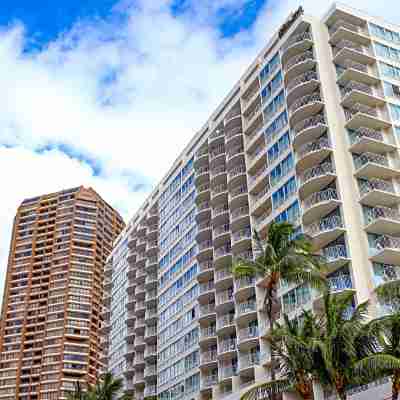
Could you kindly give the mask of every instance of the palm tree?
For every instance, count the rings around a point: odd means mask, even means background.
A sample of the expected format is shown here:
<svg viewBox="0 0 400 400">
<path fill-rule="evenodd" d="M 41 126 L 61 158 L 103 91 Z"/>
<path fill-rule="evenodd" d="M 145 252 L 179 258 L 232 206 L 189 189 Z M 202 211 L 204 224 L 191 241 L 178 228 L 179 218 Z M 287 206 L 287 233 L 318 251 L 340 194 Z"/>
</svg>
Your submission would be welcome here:
<svg viewBox="0 0 400 400">
<path fill-rule="evenodd" d="M 391 374 L 392 384 L 392 400 L 398 400 L 400 392 L 400 310 L 399 306 L 400 294 L 400 280 L 393 280 L 380 285 L 375 291 L 379 300 L 386 304 L 390 305 L 391 310 L 390 314 L 377 319 L 376 322 L 381 330 L 382 334 L 378 337 L 380 346 L 378 354 L 373 354 L 361 362 L 360 368 L 369 372 L 368 376 L 373 377 L 374 373 L 378 377 L 382 375 L 386 376 Z"/>
<path fill-rule="evenodd" d="M 369 301 L 359 304 L 355 309 L 353 305 L 354 299 L 353 293 L 331 294 L 327 291 L 323 297 L 324 309 L 321 318 L 321 338 L 312 338 L 315 364 L 315 375 L 322 386 L 333 388 L 341 400 L 347 399 L 347 391 L 353 386 L 367 383 L 382 375 L 384 371 L 391 370 L 395 367 L 400 365 L 400 361 L 390 356 L 378 353 L 380 348 L 381 326 L 381 320 L 372 320 L 367 322 Z"/>
<path fill-rule="evenodd" d="M 308 283 L 312 286 L 318 288 L 323 287 L 325 281 L 321 272 L 322 268 L 321 258 L 312 254 L 312 246 L 310 241 L 305 235 L 295 235 L 295 231 L 292 224 L 285 222 L 278 223 L 273 221 L 269 228 L 266 240 L 263 242 L 257 232 L 253 233 L 256 246 L 255 253 L 259 254 L 254 261 L 240 258 L 234 261 L 233 272 L 237 278 L 248 276 L 261 275 L 265 277 L 266 285 L 266 295 L 264 301 L 267 317 L 269 321 L 271 332 L 274 329 L 279 309 L 279 303 L 277 293 L 278 286 L 281 281 L 298 284 Z M 272 357 L 271 364 L 271 379 L 275 381 L 275 363 Z"/>
<path fill-rule="evenodd" d="M 116 380 L 111 372 L 107 372 L 98 380 L 94 386 L 89 386 L 85 391 L 82 387 L 79 381 L 76 382 L 74 391 L 68 395 L 68 400 L 132 400 L 131 396 L 126 394 L 120 395 L 120 393 L 123 387 L 123 380 L 118 378 Z"/>
<path fill-rule="evenodd" d="M 311 340 L 314 336 L 319 335 L 319 328 L 317 321 L 309 311 L 304 311 L 299 319 L 290 321 L 286 314 L 284 317 L 284 323 L 281 327 L 278 323 L 276 328 L 271 335 L 271 348 L 275 355 L 275 359 L 279 368 L 280 378 L 276 380 L 261 384 L 244 394 L 240 400 L 251 400 L 266 396 L 257 396 L 260 394 L 267 394 L 271 395 L 289 391 L 294 391 L 298 393 L 302 399 L 307 400 L 314 399 L 313 391 L 314 361 Z"/>
</svg>

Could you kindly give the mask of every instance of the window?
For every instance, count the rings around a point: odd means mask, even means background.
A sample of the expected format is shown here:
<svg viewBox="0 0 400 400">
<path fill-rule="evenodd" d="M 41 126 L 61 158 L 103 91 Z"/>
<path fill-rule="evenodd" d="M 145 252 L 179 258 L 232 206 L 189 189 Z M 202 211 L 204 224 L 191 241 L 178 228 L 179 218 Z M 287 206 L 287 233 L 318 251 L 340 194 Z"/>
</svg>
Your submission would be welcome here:
<svg viewBox="0 0 400 400">
<path fill-rule="evenodd" d="M 262 91 L 261 93 L 262 101 L 265 102 L 269 99 L 274 92 L 282 85 L 283 80 L 281 71 L 279 71 L 275 76 Z"/>
<path fill-rule="evenodd" d="M 272 200 L 273 208 L 275 209 L 279 207 L 289 198 L 295 193 L 297 189 L 296 183 L 296 179 L 297 178 L 293 177 L 282 186 L 276 191 L 274 192 L 272 196 Z"/>
<path fill-rule="evenodd" d="M 384 89 L 384 93 L 386 96 L 393 97 L 397 99 L 400 99 L 400 87 L 394 84 L 387 82 L 384 81 L 383 83 Z"/>
<path fill-rule="evenodd" d="M 283 90 L 265 107 L 264 112 L 264 119 L 268 119 L 272 117 L 277 111 L 283 107 L 285 102 L 284 92 Z"/>
<path fill-rule="evenodd" d="M 296 225 L 298 222 L 300 215 L 300 208 L 299 203 L 296 199 L 296 201 L 280 214 L 276 217 L 275 222 L 288 222 L 292 223 Z"/>
<path fill-rule="evenodd" d="M 267 153 L 268 155 L 268 160 L 269 164 L 276 160 L 285 150 L 289 148 L 290 144 L 290 139 L 289 132 L 286 132 L 276 143 L 269 148 Z"/>
<path fill-rule="evenodd" d="M 287 125 L 288 121 L 288 119 L 286 111 L 283 111 L 266 129 L 264 134 L 267 143 L 271 142 L 276 135 Z"/>
<path fill-rule="evenodd" d="M 400 61 L 400 51 L 397 49 L 379 43 L 375 43 L 375 49 L 378 56 L 396 61 L 396 62 Z"/>
<path fill-rule="evenodd" d="M 384 40 L 391 42 L 395 44 L 400 44 L 400 34 L 372 23 L 369 24 L 370 28 L 370 31 L 372 35 Z"/>
<path fill-rule="evenodd" d="M 290 154 L 286 158 L 277 165 L 271 172 L 270 176 L 270 180 L 271 186 L 274 186 L 279 183 L 279 182 L 283 177 L 287 175 L 292 171 L 294 167 L 294 163 L 293 156 L 294 155 Z"/>
<path fill-rule="evenodd" d="M 381 72 L 383 76 L 391 79 L 400 80 L 400 68 L 395 67 L 386 63 L 380 62 L 379 64 Z"/>
<path fill-rule="evenodd" d="M 400 121 L 400 107 L 399 105 L 391 104 L 389 102 L 389 107 L 391 116 L 394 121 Z"/>
<path fill-rule="evenodd" d="M 267 80 L 280 64 L 280 60 L 279 53 L 276 53 L 272 58 L 263 68 L 260 74 L 260 80 L 263 81 Z"/>
</svg>

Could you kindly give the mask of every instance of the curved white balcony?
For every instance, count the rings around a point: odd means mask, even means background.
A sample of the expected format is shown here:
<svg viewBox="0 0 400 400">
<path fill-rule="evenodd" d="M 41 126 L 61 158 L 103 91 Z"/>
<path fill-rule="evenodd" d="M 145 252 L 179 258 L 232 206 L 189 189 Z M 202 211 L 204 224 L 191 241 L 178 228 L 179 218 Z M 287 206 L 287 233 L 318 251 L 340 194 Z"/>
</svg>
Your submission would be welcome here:
<svg viewBox="0 0 400 400">
<path fill-rule="evenodd" d="M 247 170 L 245 164 L 241 164 L 236 166 L 228 171 L 228 181 L 229 185 L 234 185 L 238 183 L 236 182 L 242 181 L 246 182 L 246 174 Z"/>
<path fill-rule="evenodd" d="M 370 249 L 371 253 L 371 260 L 378 263 L 393 265 L 400 265 L 400 237 L 391 236 L 387 235 L 380 235 L 374 242 Z"/>
<path fill-rule="evenodd" d="M 289 113 L 290 123 L 295 125 L 296 123 L 305 119 L 318 113 L 323 109 L 324 105 L 322 98 L 318 90 L 310 94 L 301 97 L 294 101 L 289 107 Z"/>
<path fill-rule="evenodd" d="M 398 177 L 400 173 L 399 169 L 392 165 L 388 158 L 384 155 L 379 154 L 370 152 L 366 152 L 354 157 L 355 174 L 357 177 L 374 178 L 378 177 L 382 179 L 389 179 Z"/>
<path fill-rule="evenodd" d="M 368 45 L 371 41 L 367 28 L 350 22 L 346 20 L 342 19 L 338 19 L 334 24 L 329 27 L 330 40 L 329 40 L 332 45 L 344 39 L 351 40 L 357 43 L 364 44 Z"/>
<path fill-rule="evenodd" d="M 202 278 L 203 279 L 209 278 L 213 276 L 214 271 L 213 267 L 213 263 L 210 259 L 210 261 L 203 261 L 198 264 L 198 276 L 197 274 L 198 279 Z"/>
<path fill-rule="evenodd" d="M 305 32 L 291 36 L 282 47 L 281 52 L 282 50 L 282 62 L 284 66 L 286 63 L 290 58 L 311 48 L 313 44 L 312 40 L 312 36 L 310 32 L 306 31 Z"/>
<path fill-rule="evenodd" d="M 200 354 L 200 367 L 212 368 L 212 367 L 217 365 L 217 357 L 218 353 L 217 350 L 208 350 L 210 351 L 202 352 Z"/>
<path fill-rule="evenodd" d="M 199 340 L 201 342 L 212 341 L 216 341 L 217 337 L 216 330 L 216 326 L 214 325 L 210 325 L 210 326 L 203 328 L 200 329 L 200 333 Z"/>
<path fill-rule="evenodd" d="M 198 244 L 198 254 L 204 256 L 208 255 L 211 256 L 212 254 L 213 248 L 213 244 L 212 240 L 206 240 L 199 243 Z"/>
<path fill-rule="evenodd" d="M 354 130 L 364 127 L 376 130 L 387 129 L 391 128 L 391 123 L 385 119 L 385 117 L 375 108 L 361 103 L 357 103 L 348 108 L 344 108 L 345 114 L 346 124 L 346 128 Z"/>
<path fill-rule="evenodd" d="M 369 179 L 359 179 L 358 183 L 359 187 L 360 195 L 360 202 L 365 205 L 372 206 L 382 205 L 385 206 L 392 206 L 400 203 L 400 195 L 396 193 L 395 188 L 391 180 L 386 180 L 375 178 Z"/>
<path fill-rule="evenodd" d="M 257 365 L 260 365 L 260 361 L 261 357 L 259 352 L 253 353 L 254 352 L 250 352 L 244 355 L 242 355 L 239 359 L 239 368 L 241 372 L 250 368 L 252 368 Z"/>
<path fill-rule="evenodd" d="M 246 298 L 249 298 L 255 291 L 255 284 L 256 280 L 254 276 L 244 276 L 234 281 L 235 292 L 235 296 L 237 300 L 237 301 L 241 301 Z"/>
<path fill-rule="evenodd" d="M 297 123 L 292 127 L 293 136 L 293 145 L 296 150 L 298 148 L 304 144 L 309 142 L 314 141 L 323 135 L 326 131 L 328 127 L 325 117 L 322 113 L 320 113 L 307 118 Z"/>
<path fill-rule="evenodd" d="M 199 310 L 199 321 L 210 320 L 212 321 L 215 320 L 215 303 L 208 303 L 210 304 L 200 305 Z"/>
<path fill-rule="evenodd" d="M 219 341 L 218 346 L 218 354 L 219 356 L 224 354 L 225 353 L 236 353 L 237 347 L 237 340 L 235 339 L 227 339 Z"/>
<path fill-rule="evenodd" d="M 285 82 L 287 83 L 293 79 L 297 76 L 307 71 L 311 70 L 315 68 L 316 62 L 312 49 L 296 55 L 290 58 L 286 63 L 284 68 L 285 78 Z"/>
<path fill-rule="evenodd" d="M 317 219 L 322 218 L 322 216 L 326 215 L 333 211 L 340 203 L 339 197 L 336 189 L 332 188 L 328 188 L 318 192 L 315 192 L 308 196 L 303 202 L 303 223 L 308 224 Z"/>
<path fill-rule="evenodd" d="M 217 265 L 222 265 L 229 264 L 231 261 L 232 253 L 230 243 L 226 245 L 222 246 L 215 249 L 214 254 L 214 263 Z"/>
<path fill-rule="evenodd" d="M 215 271 L 215 282 L 217 287 L 225 287 L 225 288 L 232 285 L 232 281 L 233 277 L 231 268 L 225 267 L 226 268 L 219 269 Z"/>
<path fill-rule="evenodd" d="M 212 189 L 211 196 L 211 200 L 213 204 L 219 203 L 220 202 L 227 198 L 227 193 L 228 189 L 227 184 L 223 183 L 224 184 L 220 184 Z"/>
<path fill-rule="evenodd" d="M 240 348 L 243 348 L 243 345 L 251 346 L 254 343 L 258 342 L 259 332 L 258 326 L 248 326 L 248 327 L 240 329 L 238 332 L 238 343 Z"/>
<path fill-rule="evenodd" d="M 379 130 L 377 130 L 365 127 L 361 127 L 349 132 L 350 150 L 355 153 L 373 152 L 374 153 L 385 153 L 390 152 L 395 150 L 396 146 L 385 139 L 383 133 Z"/>
<path fill-rule="evenodd" d="M 365 226 L 365 230 L 368 232 L 381 234 L 388 235 L 392 235 L 396 234 L 400 232 L 400 213 L 398 207 L 375 206 L 364 211 Z"/>
<path fill-rule="evenodd" d="M 240 320 L 240 323 L 244 323 L 246 321 L 250 321 L 254 319 L 257 314 L 257 305 L 255 300 L 250 300 L 242 302 L 241 302 L 236 305 L 236 317 L 239 322 Z"/>
<path fill-rule="evenodd" d="M 338 244 L 336 245 L 329 245 L 322 249 L 322 255 L 326 263 L 329 267 L 329 270 L 332 271 L 339 269 L 350 261 L 345 244 Z"/>
<path fill-rule="evenodd" d="M 224 162 L 223 164 L 219 164 L 212 168 L 210 172 L 211 178 L 211 182 L 213 183 L 220 181 L 221 181 L 225 178 L 226 174 L 226 167 Z"/>
<path fill-rule="evenodd" d="M 218 334 L 226 333 L 227 332 L 235 329 L 235 319 L 233 314 L 226 314 L 217 318 L 217 330 Z"/>
<path fill-rule="evenodd" d="M 319 191 L 323 188 L 328 186 L 336 177 L 336 174 L 332 163 L 328 161 L 317 165 L 305 170 L 300 176 L 299 179 L 300 183 L 299 187 L 299 191 L 302 198 L 306 198 L 311 194 Z"/>
<path fill-rule="evenodd" d="M 293 104 L 295 100 L 301 97 L 309 94 L 317 90 L 320 84 L 319 77 L 316 72 L 311 70 L 312 71 L 307 71 L 288 82 L 286 86 L 287 94 L 287 104 Z"/>
<path fill-rule="evenodd" d="M 341 103 L 343 107 L 351 107 L 354 103 L 358 103 L 363 104 L 370 107 L 380 107 L 384 105 L 385 101 L 383 97 L 383 92 L 366 83 L 355 81 L 348 81 L 340 89 L 341 94 L 342 98 Z"/>
<path fill-rule="evenodd" d="M 208 183 L 204 184 L 203 184 L 196 187 L 197 195 L 197 196 L 196 200 L 199 202 L 203 202 L 208 200 L 210 196 L 210 184 Z"/>
<path fill-rule="evenodd" d="M 214 297 L 215 289 L 214 281 L 207 281 L 209 282 L 201 283 L 199 285 L 199 291 L 198 300 L 199 302 L 203 302 L 205 301 L 209 303 Z"/>
<path fill-rule="evenodd" d="M 219 292 L 216 293 L 216 307 L 217 307 L 219 311 L 227 310 L 231 308 L 233 306 L 234 300 L 233 294 L 233 290 L 228 289 L 223 291 Z"/>
<path fill-rule="evenodd" d="M 347 39 L 343 39 L 338 41 L 332 49 L 333 55 L 333 60 L 336 65 L 341 65 L 349 59 L 362 64 L 374 64 L 375 60 L 373 56 L 372 52 L 369 46 L 364 46 L 355 42 Z"/>
<path fill-rule="evenodd" d="M 313 247 L 317 249 L 324 247 L 329 243 L 336 239 L 345 232 L 345 230 L 342 219 L 340 215 L 331 215 L 304 227 L 304 232 L 312 238 Z"/>
<path fill-rule="evenodd" d="M 332 151 L 332 146 L 330 141 L 327 136 L 323 136 L 315 141 L 308 142 L 299 147 L 296 153 L 297 153 L 296 168 L 298 172 L 302 171 L 320 163 L 327 158 Z"/>
</svg>

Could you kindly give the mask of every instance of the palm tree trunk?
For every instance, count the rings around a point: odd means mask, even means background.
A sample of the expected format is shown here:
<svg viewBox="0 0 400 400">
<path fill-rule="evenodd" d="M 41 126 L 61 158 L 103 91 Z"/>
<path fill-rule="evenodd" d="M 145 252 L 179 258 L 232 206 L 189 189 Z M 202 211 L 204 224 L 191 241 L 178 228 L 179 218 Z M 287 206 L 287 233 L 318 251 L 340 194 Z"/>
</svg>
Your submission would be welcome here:
<svg viewBox="0 0 400 400">
<path fill-rule="evenodd" d="M 400 370 L 395 370 L 392 377 L 392 400 L 398 400 L 399 396 L 400 388 Z"/>
<path fill-rule="evenodd" d="M 267 311 L 267 316 L 269 321 L 270 327 L 270 332 L 272 333 L 275 327 L 276 320 L 275 315 L 273 311 L 273 304 L 277 301 L 276 296 L 277 292 L 273 284 L 266 290 L 268 291 L 265 300 Z M 276 380 L 276 368 L 275 357 L 271 351 L 271 380 L 274 381 Z M 277 400 L 277 396 L 274 391 L 271 395 L 271 400 Z"/>
</svg>

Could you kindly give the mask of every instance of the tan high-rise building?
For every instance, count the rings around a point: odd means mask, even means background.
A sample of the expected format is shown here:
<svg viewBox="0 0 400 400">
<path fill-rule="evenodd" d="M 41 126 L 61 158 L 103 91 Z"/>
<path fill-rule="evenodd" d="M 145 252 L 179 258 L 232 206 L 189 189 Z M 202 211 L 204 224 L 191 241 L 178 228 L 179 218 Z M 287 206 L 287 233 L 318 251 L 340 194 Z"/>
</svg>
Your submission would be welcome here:
<svg viewBox="0 0 400 400">
<path fill-rule="evenodd" d="M 94 384 L 101 367 L 99 331 L 101 324 L 103 281 L 105 260 L 111 251 L 113 242 L 124 226 L 124 222 L 117 212 L 111 207 L 91 188 L 79 187 L 24 200 L 18 209 L 14 222 L 4 294 L 0 335 L 0 400 L 62 400 L 77 380 Z"/>
<path fill-rule="evenodd" d="M 372 298 L 371 316 L 391 312 L 391 305 L 376 302 L 372 292 L 381 282 L 400 278 L 400 27 L 342 5 L 332 7 L 322 19 L 303 14 L 301 9 L 291 15 L 266 45 L 225 99 L 187 146 L 121 235 L 108 263 L 110 280 L 124 284 L 111 286 L 106 295 L 105 331 L 109 338 L 106 359 L 108 369 L 125 376 L 125 388 L 138 399 L 183 400 L 237 399 L 254 384 L 268 380 L 270 372 L 269 325 L 263 303 L 266 288 L 262 278 L 235 279 L 231 271 L 232 260 L 239 256 L 254 259 L 256 248 L 251 232 L 257 230 L 264 238 L 272 221 L 291 221 L 297 229 L 311 236 L 315 252 L 324 256 L 329 267 L 328 279 L 333 292 L 349 291 L 354 293 L 354 305 Z M 279 290 L 281 312 L 293 319 L 305 309 L 321 309 L 321 297 L 305 285 L 298 287 L 282 285 Z M 369 387 L 352 388 L 351 399 L 381 399 L 391 391 L 379 382 Z M 116 300 L 123 297 L 127 310 L 116 309 Z M 117 325 L 123 319 L 127 326 Z"/>
</svg>

